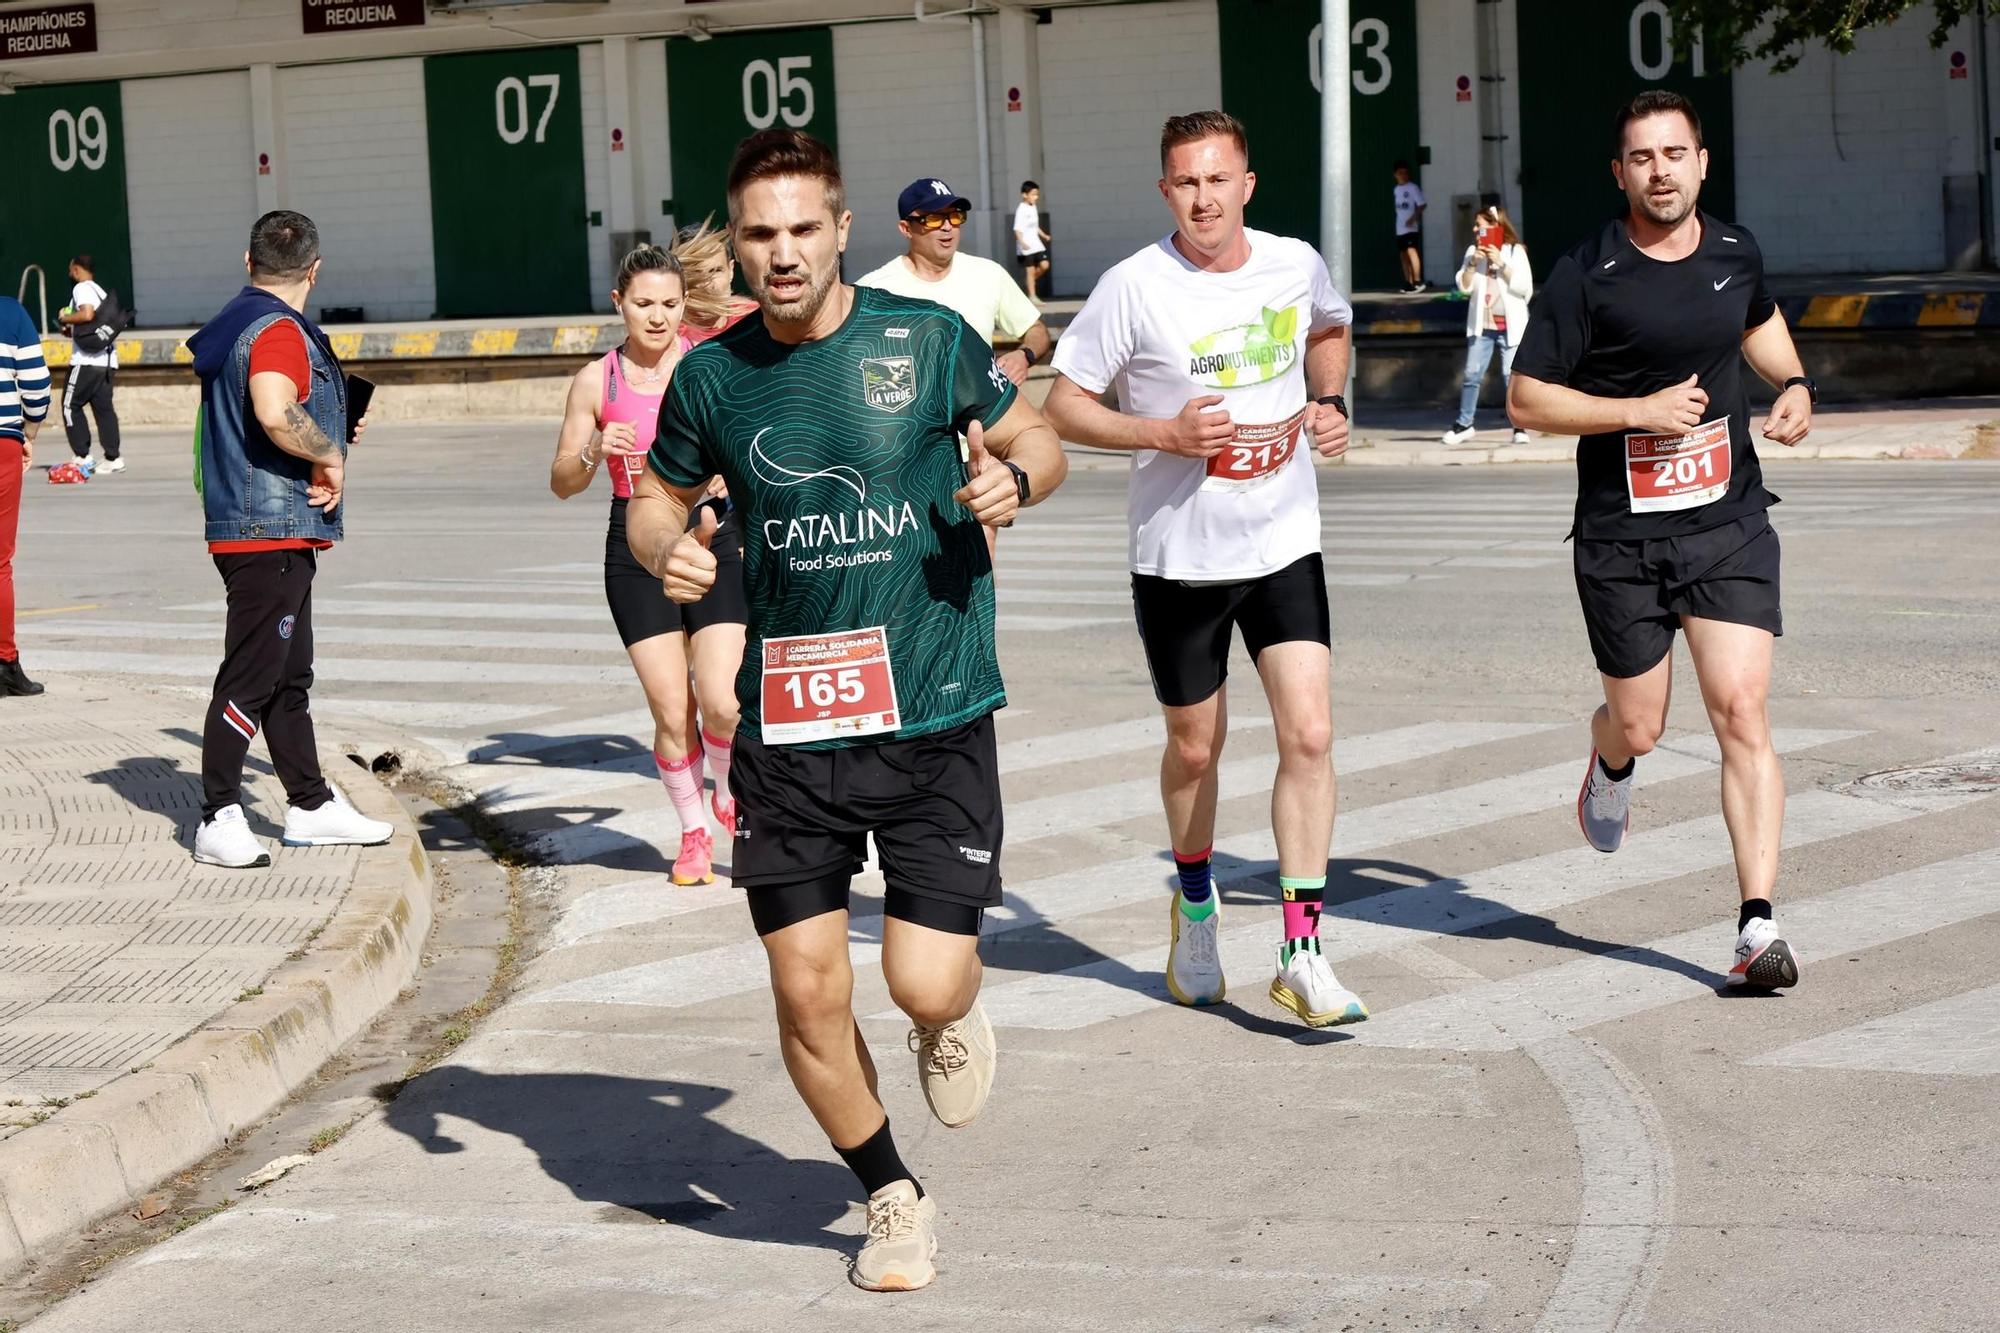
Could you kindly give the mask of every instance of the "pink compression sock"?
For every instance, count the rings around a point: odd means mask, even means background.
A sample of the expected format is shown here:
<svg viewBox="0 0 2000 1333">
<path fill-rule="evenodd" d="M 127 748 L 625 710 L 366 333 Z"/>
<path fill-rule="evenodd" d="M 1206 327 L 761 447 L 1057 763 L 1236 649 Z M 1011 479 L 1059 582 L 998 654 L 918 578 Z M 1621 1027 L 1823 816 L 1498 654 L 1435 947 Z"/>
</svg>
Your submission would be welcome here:
<svg viewBox="0 0 2000 1333">
<path fill-rule="evenodd" d="M 659 774 L 680 819 L 684 832 L 707 829 L 701 794 L 703 751 L 698 749 L 679 759 L 670 759 L 656 752 L 655 757 Z"/>
<path fill-rule="evenodd" d="M 729 786 L 729 775 L 733 749 L 733 738 L 718 738 L 703 727 L 700 733 L 710 772 L 714 779 L 717 804 L 727 810 L 733 803 L 733 795 Z"/>
</svg>

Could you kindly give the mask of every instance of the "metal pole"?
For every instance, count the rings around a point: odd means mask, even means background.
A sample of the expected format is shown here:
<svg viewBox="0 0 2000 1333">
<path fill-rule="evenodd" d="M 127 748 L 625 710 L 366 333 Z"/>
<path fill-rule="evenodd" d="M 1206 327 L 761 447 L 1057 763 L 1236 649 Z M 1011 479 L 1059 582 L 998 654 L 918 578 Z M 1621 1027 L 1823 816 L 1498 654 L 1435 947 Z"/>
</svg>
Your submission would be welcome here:
<svg viewBox="0 0 2000 1333">
<path fill-rule="evenodd" d="M 978 136 L 977 151 L 977 175 L 974 204 L 981 221 L 978 238 L 979 250 L 989 259 L 997 256 L 997 197 L 992 189 L 991 134 L 990 106 L 988 93 L 986 37 L 982 16 L 969 16 L 971 30 L 976 132 Z"/>
<path fill-rule="evenodd" d="M 1320 249 L 1337 292 L 1351 297 L 1353 273 L 1352 183 L 1349 104 L 1351 83 L 1350 62 L 1350 9 L 1348 0 L 1322 0 L 1320 129 L 1321 136 Z M 1349 373 L 1345 392 L 1351 419 L 1358 408 L 1355 384 L 1355 349 L 1350 345 Z"/>
</svg>

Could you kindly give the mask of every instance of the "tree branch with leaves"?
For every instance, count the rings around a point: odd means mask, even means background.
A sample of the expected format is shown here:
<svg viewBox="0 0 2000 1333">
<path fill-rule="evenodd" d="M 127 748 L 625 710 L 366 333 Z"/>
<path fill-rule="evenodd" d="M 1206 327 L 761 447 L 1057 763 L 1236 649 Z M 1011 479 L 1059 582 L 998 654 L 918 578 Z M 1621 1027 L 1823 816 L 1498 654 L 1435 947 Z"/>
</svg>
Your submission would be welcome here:
<svg viewBox="0 0 2000 1333">
<path fill-rule="evenodd" d="M 1774 73 L 1795 68 L 1810 42 L 1819 41 L 1839 54 L 1852 52 L 1858 32 L 1890 25 L 1921 4 L 1932 9 L 1935 20 L 1930 39 L 1934 49 L 1944 46 L 1959 22 L 1982 12 L 2000 15 L 2000 0 L 1666 0 L 1677 33 L 1704 33 L 1708 63 L 1713 68 L 1730 68 L 1758 60 L 1771 60 Z"/>
</svg>

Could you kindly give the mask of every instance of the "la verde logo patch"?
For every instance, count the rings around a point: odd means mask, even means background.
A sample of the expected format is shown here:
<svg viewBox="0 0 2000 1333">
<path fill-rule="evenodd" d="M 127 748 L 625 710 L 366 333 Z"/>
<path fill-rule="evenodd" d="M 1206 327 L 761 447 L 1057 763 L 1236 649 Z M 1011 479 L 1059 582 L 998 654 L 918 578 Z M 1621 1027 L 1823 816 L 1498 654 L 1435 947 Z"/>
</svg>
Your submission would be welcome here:
<svg viewBox="0 0 2000 1333">
<path fill-rule="evenodd" d="M 1218 330 L 1195 341 L 1190 347 L 1189 377 L 1200 383 L 1215 388 L 1233 388 L 1265 383 L 1287 372 L 1297 359 L 1298 310 L 1294 306 L 1279 310 L 1263 309 L 1257 322 Z"/>
</svg>

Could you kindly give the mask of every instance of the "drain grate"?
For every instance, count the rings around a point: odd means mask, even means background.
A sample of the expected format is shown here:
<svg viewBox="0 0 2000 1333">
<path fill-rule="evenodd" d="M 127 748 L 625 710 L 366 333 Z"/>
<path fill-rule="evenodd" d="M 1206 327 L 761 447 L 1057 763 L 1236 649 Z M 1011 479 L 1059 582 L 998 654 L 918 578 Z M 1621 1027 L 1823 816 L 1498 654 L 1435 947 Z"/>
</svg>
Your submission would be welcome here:
<svg viewBox="0 0 2000 1333">
<path fill-rule="evenodd" d="M 2000 761 L 1914 767 L 1888 770 L 1866 775 L 1856 780 L 1854 786 L 1890 792 L 2000 792 Z"/>
</svg>

